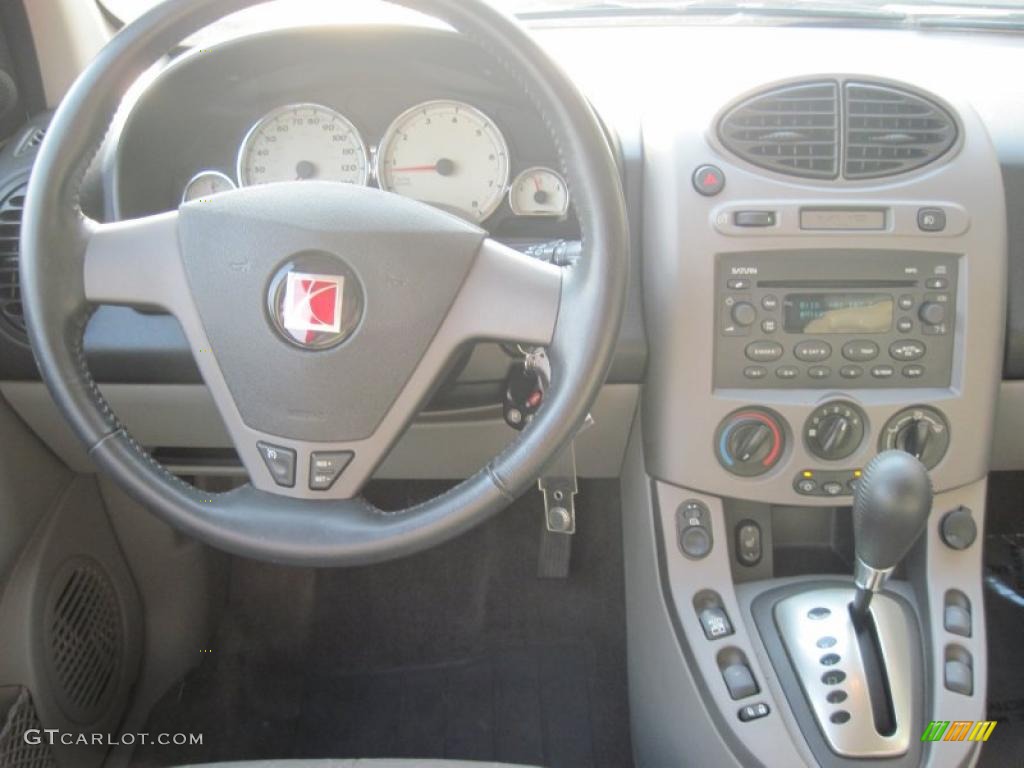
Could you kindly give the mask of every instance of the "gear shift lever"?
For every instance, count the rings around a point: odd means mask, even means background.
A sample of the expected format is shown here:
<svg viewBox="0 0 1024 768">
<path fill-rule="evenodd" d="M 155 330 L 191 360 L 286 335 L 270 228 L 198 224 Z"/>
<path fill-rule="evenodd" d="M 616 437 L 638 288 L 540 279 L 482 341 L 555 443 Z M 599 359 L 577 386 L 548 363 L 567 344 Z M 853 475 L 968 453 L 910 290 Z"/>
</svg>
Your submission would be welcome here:
<svg viewBox="0 0 1024 768">
<path fill-rule="evenodd" d="M 922 532 L 932 504 L 932 487 L 926 468 L 911 454 L 896 450 L 890 450 L 878 454 L 865 468 L 856 486 L 853 507 L 853 522 L 855 542 L 855 580 L 857 591 L 851 606 L 851 615 L 856 626 L 866 618 L 872 595 L 879 590 Z"/>
</svg>

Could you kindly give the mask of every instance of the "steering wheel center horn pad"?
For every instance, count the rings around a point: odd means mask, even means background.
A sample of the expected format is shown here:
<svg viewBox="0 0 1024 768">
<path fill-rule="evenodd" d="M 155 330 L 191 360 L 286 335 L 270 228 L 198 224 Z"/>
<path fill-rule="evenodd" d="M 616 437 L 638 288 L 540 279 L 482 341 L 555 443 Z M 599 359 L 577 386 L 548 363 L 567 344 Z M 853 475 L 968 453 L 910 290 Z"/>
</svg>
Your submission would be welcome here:
<svg viewBox="0 0 1024 768">
<path fill-rule="evenodd" d="M 460 291 L 486 236 L 482 230 L 454 216 L 374 189 L 339 183 L 307 181 L 256 186 L 182 206 L 179 213 L 180 248 L 189 288 L 212 348 L 243 421 L 252 428 L 281 437 L 318 442 L 362 440 L 372 435 L 422 359 Z M 325 328 L 301 347 L 285 326 L 303 300 L 305 280 L 292 278 L 290 296 L 288 275 L 320 275 L 321 317 L 291 318 L 292 330 L 305 339 L 304 325 Z M 316 350 L 318 337 L 329 339 L 332 348 Z M 268 321 L 268 306 L 271 302 L 282 307 Z"/>
<path fill-rule="evenodd" d="M 182 0 L 155 6 L 117 34 L 73 85 L 51 122 L 30 180 L 22 231 L 21 283 L 33 352 L 53 398 L 100 468 L 168 523 L 215 547 L 246 556 L 291 564 L 333 566 L 379 562 L 439 544 L 493 515 L 528 488 L 580 427 L 607 374 L 623 312 L 629 257 L 626 215 L 619 171 L 603 129 L 584 97 L 517 23 L 480 0 L 403 0 L 399 4 L 435 16 L 480 44 L 512 73 L 545 116 L 573 190 L 584 245 L 577 265 L 563 269 L 530 258 L 488 237 L 475 225 L 412 200 L 363 187 L 309 181 L 252 187 L 184 205 L 176 212 L 105 224 L 83 218 L 77 202 L 81 180 L 129 86 L 181 39 L 226 14 L 259 0 Z M 90 375 L 82 351 L 83 330 L 95 306 L 104 303 L 163 309 L 176 317 L 195 353 L 198 365 L 249 476 L 249 483 L 226 494 L 209 494 L 184 483 L 158 464 L 118 421 Z M 526 429 L 476 474 L 439 497 L 399 512 L 382 512 L 358 496 L 359 492 L 416 414 L 458 350 L 478 340 L 545 345 L 552 364 L 552 381 L 543 407 Z M 333 460 L 340 467 L 337 481 L 325 485 L 318 473 Z M 294 463 L 287 483 L 267 456 Z"/>
</svg>

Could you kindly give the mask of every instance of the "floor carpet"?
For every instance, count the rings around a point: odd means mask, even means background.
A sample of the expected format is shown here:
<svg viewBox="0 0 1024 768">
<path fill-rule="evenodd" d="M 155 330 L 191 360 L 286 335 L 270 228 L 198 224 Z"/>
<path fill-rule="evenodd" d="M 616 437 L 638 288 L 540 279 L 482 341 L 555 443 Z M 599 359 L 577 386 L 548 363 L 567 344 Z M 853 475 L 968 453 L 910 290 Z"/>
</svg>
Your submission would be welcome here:
<svg viewBox="0 0 1024 768">
<path fill-rule="evenodd" d="M 625 655 L 624 598 L 618 485 L 601 481 L 582 484 L 571 577 L 563 581 L 535 578 L 542 517 L 538 494 L 532 493 L 490 522 L 439 548 L 395 562 L 364 568 L 332 570 L 281 568 L 238 559 L 233 563 L 228 602 L 216 640 L 204 662 L 165 696 L 150 716 L 147 732 L 202 732 L 203 746 L 147 746 L 138 748 L 133 764 L 150 768 L 205 761 L 281 757 L 441 757 L 501 761 L 558 768 L 625 768 L 631 765 Z M 375 502 L 397 507 L 440 488 L 432 484 L 387 483 L 375 489 Z"/>
</svg>

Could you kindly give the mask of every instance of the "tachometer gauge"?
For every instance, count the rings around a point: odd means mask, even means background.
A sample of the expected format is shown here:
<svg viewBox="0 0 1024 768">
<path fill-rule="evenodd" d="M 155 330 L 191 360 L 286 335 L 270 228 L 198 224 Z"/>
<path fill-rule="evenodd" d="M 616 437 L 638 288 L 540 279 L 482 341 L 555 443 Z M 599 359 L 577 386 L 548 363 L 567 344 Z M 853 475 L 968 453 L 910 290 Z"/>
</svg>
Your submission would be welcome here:
<svg viewBox="0 0 1024 768">
<path fill-rule="evenodd" d="M 529 168 L 521 172 L 513 182 L 509 192 L 509 201 L 511 209 L 516 215 L 527 216 L 565 216 L 569 205 L 569 196 L 566 184 L 562 177 L 552 169 L 538 166 Z"/>
<path fill-rule="evenodd" d="M 484 220 L 498 207 L 505 192 L 509 176 L 509 159 L 506 141 L 494 122 L 476 108 L 456 101 L 441 100 L 427 102 L 407 110 L 392 123 L 381 142 L 377 157 L 378 180 L 383 189 L 444 208 L 476 221 Z"/>
<path fill-rule="evenodd" d="M 368 156 L 365 144 L 353 123 L 335 110 L 316 104 L 296 104 L 277 108 L 266 115 L 251 129 L 243 141 L 238 156 L 238 179 L 241 187 L 272 182 L 310 179 L 351 183 L 361 185 L 366 184 L 368 176 Z"/>
<path fill-rule="evenodd" d="M 193 200 L 208 198 L 220 193 L 237 188 L 234 181 L 220 171 L 205 170 L 199 172 L 189 180 L 184 189 L 181 202 L 186 203 Z"/>
</svg>

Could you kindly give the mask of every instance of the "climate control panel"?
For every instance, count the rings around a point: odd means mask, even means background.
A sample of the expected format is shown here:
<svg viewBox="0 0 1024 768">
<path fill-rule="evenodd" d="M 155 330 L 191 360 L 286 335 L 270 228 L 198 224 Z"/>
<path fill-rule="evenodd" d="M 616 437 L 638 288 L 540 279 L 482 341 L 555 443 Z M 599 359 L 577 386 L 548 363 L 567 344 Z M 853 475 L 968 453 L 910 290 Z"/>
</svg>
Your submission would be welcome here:
<svg viewBox="0 0 1024 768">
<path fill-rule="evenodd" d="M 776 466 L 784 453 L 786 443 L 784 422 L 778 414 L 766 408 L 751 407 L 738 410 L 729 415 L 719 426 L 715 442 L 719 462 L 732 474 L 744 477 L 752 477 L 764 474 Z"/>
<path fill-rule="evenodd" d="M 872 388 L 949 387 L 951 378 L 956 321 L 958 256 L 947 254 L 901 251 L 779 251 L 720 255 L 716 272 L 716 332 L 714 362 L 714 385 L 721 388 Z"/>
</svg>

